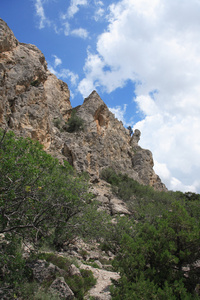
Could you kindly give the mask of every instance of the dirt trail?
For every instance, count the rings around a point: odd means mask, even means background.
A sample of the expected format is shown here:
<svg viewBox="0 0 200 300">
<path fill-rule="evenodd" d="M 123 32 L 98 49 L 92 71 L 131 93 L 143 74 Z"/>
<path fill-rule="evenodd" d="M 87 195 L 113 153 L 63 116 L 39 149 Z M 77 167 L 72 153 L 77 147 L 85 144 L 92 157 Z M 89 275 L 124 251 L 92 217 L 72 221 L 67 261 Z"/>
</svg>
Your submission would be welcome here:
<svg viewBox="0 0 200 300">
<path fill-rule="evenodd" d="M 95 286 L 88 292 L 88 298 L 86 295 L 86 299 L 89 299 L 89 295 L 90 296 L 94 297 L 95 300 L 110 300 L 111 298 L 110 291 L 109 293 L 109 288 L 111 285 L 112 284 L 111 279 L 118 280 L 120 277 L 118 273 L 101 269 L 98 269 L 87 265 L 81 264 L 80 268 L 83 269 L 91 270 L 92 271 L 94 276 L 97 280 L 97 282 Z"/>
</svg>

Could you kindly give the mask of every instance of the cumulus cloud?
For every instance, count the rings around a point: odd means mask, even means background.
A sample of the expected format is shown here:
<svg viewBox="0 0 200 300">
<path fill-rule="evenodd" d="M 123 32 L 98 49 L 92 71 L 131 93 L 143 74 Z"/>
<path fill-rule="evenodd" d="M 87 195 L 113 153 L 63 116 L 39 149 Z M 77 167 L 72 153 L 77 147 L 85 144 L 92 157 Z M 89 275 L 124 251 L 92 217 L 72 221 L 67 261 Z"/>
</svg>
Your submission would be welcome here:
<svg viewBox="0 0 200 300">
<path fill-rule="evenodd" d="M 133 101 L 137 103 L 138 108 L 145 118 L 134 126 L 142 131 L 140 144 L 152 151 L 157 164 L 157 172 L 170 189 L 192 190 L 200 192 L 200 179 L 198 182 L 200 166 L 200 120 L 199 116 L 200 106 L 199 96 L 200 92 L 200 40 L 199 36 L 200 28 L 200 2 L 195 0 L 151 0 L 123 0 L 110 6 L 110 13 L 108 17 L 109 24 L 107 30 L 99 36 L 96 47 L 96 51 L 88 54 L 84 67 L 85 77 L 79 84 L 79 89 L 83 96 L 87 95 L 90 88 L 100 87 L 109 93 L 126 84 L 127 80 L 131 80 L 136 86 L 135 92 L 136 96 Z"/>
</svg>

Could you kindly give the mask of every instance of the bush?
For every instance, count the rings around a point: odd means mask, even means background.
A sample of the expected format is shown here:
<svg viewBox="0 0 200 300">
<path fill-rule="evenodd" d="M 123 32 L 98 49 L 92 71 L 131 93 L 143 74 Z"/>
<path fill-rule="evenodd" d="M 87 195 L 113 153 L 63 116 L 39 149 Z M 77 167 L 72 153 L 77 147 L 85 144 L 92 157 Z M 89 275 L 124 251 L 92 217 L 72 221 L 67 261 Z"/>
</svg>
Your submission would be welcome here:
<svg viewBox="0 0 200 300">
<path fill-rule="evenodd" d="M 21 246 L 21 238 L 18 236 L 14 236 L 6 233 L 3 243 L 1 243 L 0 256 L 1 256 L 0 263 L 0 288 L 4 293 L 5 299 L 12 299 L 13 294 L 17 294 L 17 295 L 21 294 L 21 291 L 25 284 L 27 284 L 32 278 L 32 271 L 26 266 L 26 262 L 22 255 Z"/>
<path fill-rule="evenodd" d="M 72 112 L 71 116 L 65 126 L 65 130 L 68 132 L 72 133 L 74 132 L 83 131 L 84 129 L 84 120 L 82 119 L 78 116 L 77 116 L 75 112 Z"/>
<path fill-rule="evenodd" d="M 86 292 L 96 284 L 96 280 L 93 275 L 92 271 L 88 270 L 80 269 L 81 275 L 81 276 L 76 275 L 68 277 L 65 277 L 65 280 L 74 293 L 76 298 L 82 300 L 84 299 L 84 296 Z"/>
<path fill-rule="evenodd" d="M 141 221 L 147 218 L 150 220 L 155 216 L 161 215 L 167 208 L 168 210 L 171 208 L 171 204 L 177 199 L 183 204 L 185 203 L 185 198 L 182 192 L 177 193 L 171 192 L 162 192 L 154 190 L 154 188 L 150 186 L 143 185 L 139 183 L 125 174 L 120 173 L 116 173 L 113 168 L 105 168 L 101 173 L 101 178 L 105 180 L 111 184 L 113 193 L 119 198 L 125 201 L 130 211 L 134 212 L 134 217 Z M 188 208 L 192 209 L 195 214 L 197 213 L 193 207 L 197 204 L 191 201 L 188 204 Z M 200 212 L 198 210 L 198 217 Z"/>
</svg>

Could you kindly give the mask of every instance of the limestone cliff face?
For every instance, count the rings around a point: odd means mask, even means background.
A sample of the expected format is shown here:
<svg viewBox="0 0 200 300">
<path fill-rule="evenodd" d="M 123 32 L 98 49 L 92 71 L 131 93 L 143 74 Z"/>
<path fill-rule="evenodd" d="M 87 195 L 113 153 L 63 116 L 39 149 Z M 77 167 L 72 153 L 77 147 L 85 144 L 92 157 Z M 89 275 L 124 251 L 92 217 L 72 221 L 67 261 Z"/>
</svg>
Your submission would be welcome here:
<svg viewBox="0 0 200 300">
<path fill-rule="evenodd" d="M 23 135 L 37 139 L 43 143 L 46 149 L 50 148 L 53 130 L 51 121 L 55 118 L 62 118 L 67 110 L 71 108 L 69 91 L 67 84 L 58 79 L 47 70 L 47 65 L 44 56 L 36 46 L 19 43 L 14 36 L 12 32 L 4 21 L 0 18 L 0 123 L 5 126 L 9 126 L 13 130 Z"/>
<path fill-rule="evenodd" d="M 164 190 L 166 189 L 153 169 L 153 159 L 150 151 L 142 149 L 138 144 L 140 133 L 137 129 L 131 138 L 128 130 L 124 128 L 123 124 L 115 118 L 98 94 L 94 91 L 86 98 L 81 106 L 72 109 L 70 101 L 70 96 L 67 84 L 58 79 L 48 71 L 46 62 L 44 56 L 36 46 L 19 43 L 14 36 L 12 32 L 4 21 L 0 18 L 0 123 L 1 127 L 8 127 L 13 130 L 18 134 L 36 139 L 40 141 L 48 152 L 56 156 L 61 160 L 66 159 L 79 171 L 85 171 L 89 172 L 92 181 L 98 181 L 101 170 L 107 167 L 112 167 L 116 170 L 127 174 L 141 183 L 152 186 L 159 190 Z M 70 133 L 65 130 L 65 123 L 71 115 L 74 110 L 78 116 L 84 120 L 84 131 Z"/>
</svg>

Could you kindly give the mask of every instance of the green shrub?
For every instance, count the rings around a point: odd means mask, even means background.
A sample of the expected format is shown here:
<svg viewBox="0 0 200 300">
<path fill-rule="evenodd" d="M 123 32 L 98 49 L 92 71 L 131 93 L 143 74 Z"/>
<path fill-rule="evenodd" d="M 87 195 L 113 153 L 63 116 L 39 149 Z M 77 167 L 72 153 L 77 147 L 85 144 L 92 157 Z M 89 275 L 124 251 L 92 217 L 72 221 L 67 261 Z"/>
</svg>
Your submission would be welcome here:
<svg viewBox="0 0 200 300">
<path fill-rule="evenodd" d="M 18 236 L 14 236 L 10 234 L 6 234 L 4 239 L 5 243 L 1 244 L 0 259 L 0 290 L 2 287 L 5 292 L 6 295 L 6 291 L 9 293 L 11 298 L 8 297 L 8 299 L 13 299 L 14 295 L 21 295 L 21 288 L 31 280 L 32 280 L 32 272 L 26 265 L 26 260 L 23 258 L 21 248 L 21 240 Z M 9 289 L 4 289 L 8 285 Z"/>
<path fill-rule="evenodd" d="M 71 260 L 69 258 L 61 256 L 59 256 L 54 253 L 40 253 L 36 255 L 37 259 L 39 259 L 46 260 L 46 261 L 55 265 L 61 269 L 62 269 L 67 272 L 69 271 L 69 267 L 71 266 Z"/>
<path fill-rule="evenodd" d="M 80 300 L 84 299 L 84 296 L 86 292 L 90 289 L 96 284 L 96 280 L 93 275 L 92 271 L 88 270 L 81 269 L 80 271 L 82 276 L 74 275 L 75 276 L 65 277 L 65 280 L 74 293 L 76 298 Z"/>
<path fill-rule="evenodd" d="M 101 178 L 105 180 L 112 185 L 112 192 L 118 197 L 125 201 L 129 209 L 134 215 L 137 220 L 145 220 L 146 218 L 151 219 L 157 215 L 161 215 L 166 209 L 170 210 L 172 204 L 179 196 L 179 201 L 184 205 L 185 199 L 182 192 L 178 194 L 171 192 L 162 192 L 154 190 L 154 188 L 150 186 L 143 185 L 139 183 L 133 179 L 127 176 L 127 174 L 117 173 L 111 168 L 105 168 L 101 173 Z M 191 200 L 189 205 L 192 210 L 192 201 Z"/>
<path fill-rule="evenodd" d="M 75 112 L 72 112 L 71 116 L 65 126 L 65 130 L 68 132 L 72 133 L 74 132 L 83 131 L 84 129 L 84 120 L 82 119 L 78 116 L 77 116 Z"/>
<path fill-rule="evenodd" d="M 153 222 L 146 221 L 144 224 L 140 223 L 133 225 L 133 234 L 124 234 L 121 241 L 119 252 L 113 264 L 116 270 L 120 271 L 121 278 L 113 290 L 113 299 L 120 299 L 123 295 L 123 299 L 193 299 L 195 296 L 195 289 L 199 282 L 199 271 L 194 265 L 200 258 L 199 246 L 200 240 L 199 232 L 200 230 L 198 222 L 188 214 L 186 210 L 178 203 L 173 203 L 171 212 L 166 211 L 162 216 L 155 218 Z M 166 298 L 160 297 L 166 295 Z M 133 298 L 129 298 L 131 294 Z"/>
<path fill-rule="evenodd" d="M 20 288 L 18 294 L 19 292 L 20 299 L 25 299 L 34 300 L 38 299 L 37 296 L 39 292 L 38 289 L 39 291 L 39 285 L 36 281 L 32 281 L 30 282 L 22 282 L 24 283 L 20 285 Z"/>
<path fill-rule="evenodd" d="M 100 175 L 101 179 L 102 179 L 115 186 L 119 184 L 120 179 L 118 175 L 114 170 L 113 168 L 109 167 L 107 168 L 106 168 L 102 170 Z"/>
</svg>

